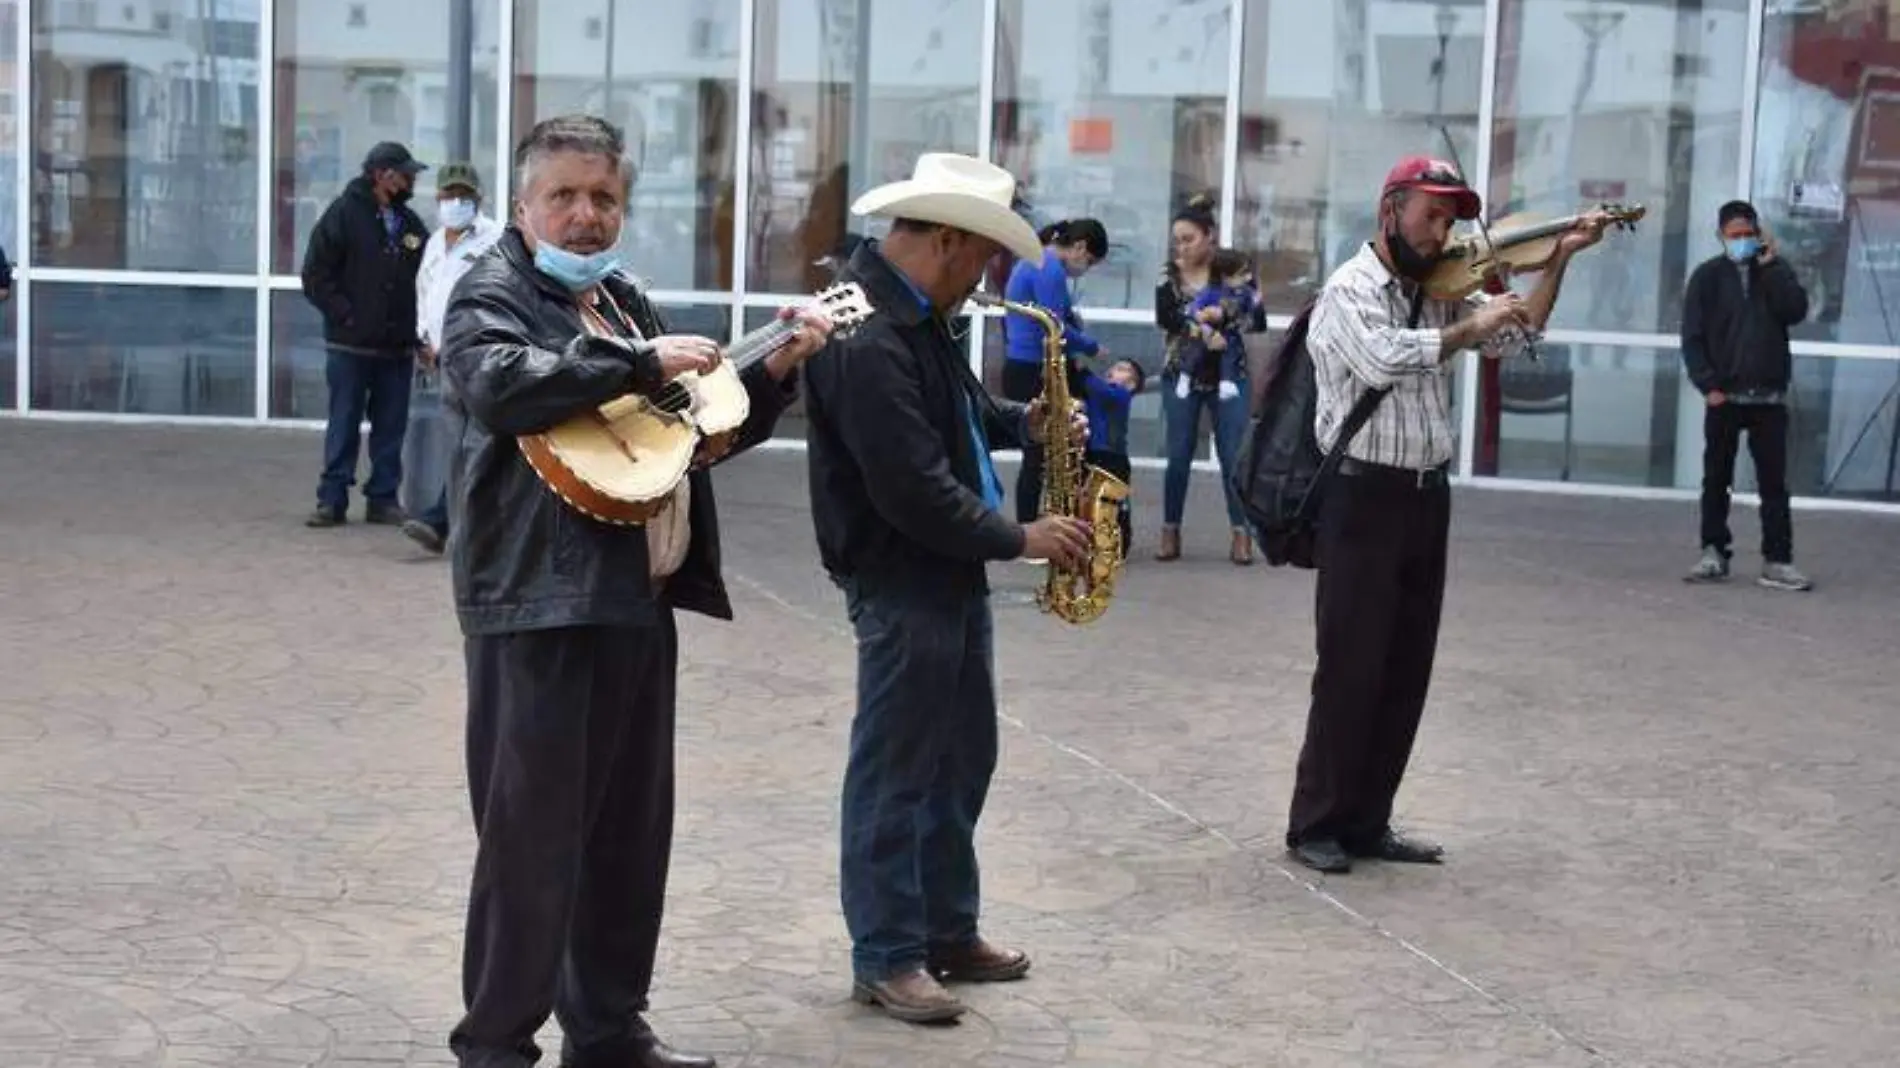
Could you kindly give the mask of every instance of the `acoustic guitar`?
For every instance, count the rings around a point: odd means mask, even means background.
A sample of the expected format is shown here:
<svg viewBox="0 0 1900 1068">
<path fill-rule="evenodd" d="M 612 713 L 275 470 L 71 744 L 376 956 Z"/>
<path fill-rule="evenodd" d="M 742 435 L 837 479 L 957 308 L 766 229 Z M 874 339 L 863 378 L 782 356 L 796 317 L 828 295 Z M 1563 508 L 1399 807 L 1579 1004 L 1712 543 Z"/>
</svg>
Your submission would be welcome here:
<svg viewBox="0 0 1900 1068">
<path fill-rule="evenodd" d="M 616 525 L 641 525 L 658 513 L 677 485 L 691 470 L 713 463 L 730 450 L 750 413 L 750 400 L 739 374 L 796 338 L 796 321 L 776 320 L 729 345 L 719 365 L 704 375 L 691 371 L 675 377 L 653 397 L 628 394 L 538 434 L 518 438 L 523 455 L 543 482 L 568 505 L 597 520 Z M 832 338 L 847 336 L 873 314 L 873 308 L 857 283 L 844 283 L 819 292 L 807 303 L 825 310 L 832 324 Z"/>
</svg>

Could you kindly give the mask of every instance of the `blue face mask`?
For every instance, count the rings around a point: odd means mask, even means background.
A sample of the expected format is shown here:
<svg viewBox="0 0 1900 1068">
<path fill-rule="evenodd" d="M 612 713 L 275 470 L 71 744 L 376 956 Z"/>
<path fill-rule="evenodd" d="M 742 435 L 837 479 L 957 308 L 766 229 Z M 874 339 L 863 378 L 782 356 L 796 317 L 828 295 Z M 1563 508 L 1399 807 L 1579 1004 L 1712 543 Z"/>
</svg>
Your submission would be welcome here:
<svg viewBox="0 0 1900 1068">
<path fill-rule="evenodd" d="M 534 261 L 537 269 L 571 290 L 578 292 L 591 288 L 616 272 L 621 264 L 619 254 L 612 248 L 588 255 L 581 255 L 558 247 L 543 239 L 538 239 Z"/>
<path fill-rule="evenodd" d="M 476 207 L 473 201 L 461 198 L 440 201 L 438 205 L 438 220 L 444 227 L 455 230 L 464 230 L 472 226 L 476 213 Z"/>
<path fill-rule="evenodd" d="M 1735 262 L 1743 262 L 1754 257 L 1760 250 L 1760 241 L 1754 237 L 1742 237 L 1725 240 L 1726 255 Z"/>
</svg>

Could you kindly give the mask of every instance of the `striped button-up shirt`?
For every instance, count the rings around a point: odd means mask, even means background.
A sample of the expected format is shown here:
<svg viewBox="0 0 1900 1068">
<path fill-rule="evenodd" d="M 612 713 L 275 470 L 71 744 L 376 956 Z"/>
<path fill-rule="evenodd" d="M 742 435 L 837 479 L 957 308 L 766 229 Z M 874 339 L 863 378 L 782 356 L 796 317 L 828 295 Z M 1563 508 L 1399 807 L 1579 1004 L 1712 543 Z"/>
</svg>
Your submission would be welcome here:
<svg viewBox="0 0 1900 1068">
<path fill-rule="evenodd" d="M 1307 344 L 1315 372 L 1317 391 L 1315 433 L 1323 449 L 1332 449 L 1348 411 L 1368 388 L 1392 388 L 1347 448 L 1347 455 L 1358 461 L 1411 469 L 1427 469 L 1447 464 L 1453 456 L 1454 438 L 1450 415 L 1450 389 L 1454 366 L 1442 348 L 1441 331 L 1484 305 L 1489 298 L 1479 293 L 1460 301 L 1424 300 L 1416 328 L 1408 327 L 1413 291 L 1382 264 L 1369 243 L 1328 278 L 1311 316 Z M 1484 343 L 1485 355 L 1501 358 L 1522 353 L 1530 339 L 1513 326 Z"/>
</svg>

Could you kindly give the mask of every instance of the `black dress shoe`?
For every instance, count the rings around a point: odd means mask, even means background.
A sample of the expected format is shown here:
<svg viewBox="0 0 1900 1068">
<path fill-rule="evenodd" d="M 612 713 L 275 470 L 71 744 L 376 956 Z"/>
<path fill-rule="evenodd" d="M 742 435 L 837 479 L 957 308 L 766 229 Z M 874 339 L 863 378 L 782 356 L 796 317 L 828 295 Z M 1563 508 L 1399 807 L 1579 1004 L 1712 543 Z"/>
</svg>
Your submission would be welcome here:
<svg viewBox="0 0 1900 1068">
<path fill-rule="evenodd" d="M 716 1060 L 710 1056 L 686 1053 L 674 1049 L 657 1039 L 634 1056 L 632 1063 L 635 1068 L 716 1068 Z"/>
<path fill-rule="evenodd" d="M 1406 836 L 1388 830 L 1383 836 L 1368 843 L 1356 843 L 1349 849 L 1353 856 L 1397 863 L 1424 864 L 1442 864 L 1444 849 L 1436 843 L 1420 838 Z"/>
<path fill-rule="evenodd" d="M 1320 839 L 1300 843 L 1291 847 L 1289 851 L 1298 862 L 1311 869 L 1327 874 L 1342 874 L 1350 872 L 1352 865 L 1351 859 L 1338 842 L 1331 839 Z"/>
</svg>

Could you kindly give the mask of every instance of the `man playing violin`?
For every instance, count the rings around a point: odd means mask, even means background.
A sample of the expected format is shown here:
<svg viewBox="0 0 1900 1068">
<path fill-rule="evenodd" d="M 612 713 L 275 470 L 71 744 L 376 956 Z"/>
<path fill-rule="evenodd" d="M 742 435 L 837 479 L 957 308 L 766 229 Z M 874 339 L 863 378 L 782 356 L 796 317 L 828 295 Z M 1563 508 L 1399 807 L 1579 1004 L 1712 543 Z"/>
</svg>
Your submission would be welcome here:
<svg viewBox="0 0 1900 1068">
<path fill-rule="evenodd" d="M 565 1033 L 562 1063 L 577 1066 L 711 1066 L 712 1059 L 676 1053 L 643 1021 L 664 899 L 673 820 L 677 609 L 728 619 L 733 615 L 720 572 L 717 522 L 710 476 L 695 469 L 646 526 L 611 526 L 572 509 L 539 481 L 517 442 L 630 393 L 652 396 L 681 372 L 712 370 L 722 356 L 709 338 L 669 334 L 656 310 L 620 270 L 617 248 L 634 174 L 619 130 L 597 118 L 571 115 L 538 123 L 516 151 L 518 201 L 512 225 L 453 291 L 440 346 L 455 453 L 450 473 L 450 546 L 456 607 L 465 642 L 468 693 L 467 764 L 478 846 L 468 909 L 463 971 L 465 1011 L 449 1042 L 464 1068 L 526 1068 L 540 1055 L 532 1039 L 552 1011 Z M 826 340 L 830 321 L 819 312 L 783 310 L 780 317 L 799 320 L 794 342 L 741 373 L 751 410 L 730 456 L 766 438 L 794 392 L 797 368 Z"/>
<path fill-rule="evenodd" d="M 1389 390 L 1347 448 L 1323 500 L 1317 522 L 1317 668 L 1285 841 L 1297 861 L 1322 872 L 1346 873 L 1355 858 L 1436 864 L 1443 854 L 1438 845 L 1399 833 L 1390 825 L 1394 799 L 1410 755 L 1432 673 L 1445 582 L 1450 503 L 1448 478 L 1454 443 L 1449 404 L 1454 356 L 1473 347 L 1491 359 L 1520 354 L 1549 318 L 1571 255 L 1599 241 L 1608 216 L 1591 212 L 1557 242 L 1557 250 L 1528 300 L 1511 293 L 1444 301 L 1426 296 L 1423 286 L 1457 221 L 1479 218 L 1482 202 L 1451 163 L 1411 156 L 1390 170 L 1377 205 L 1379 233 L 1328 279 L 1313 309 L 1307 343 L 1317 386 L 1315 432 L 1322 449 L 1333 449 L 1348 411 L 1370 389 Z"/>
</svg>

